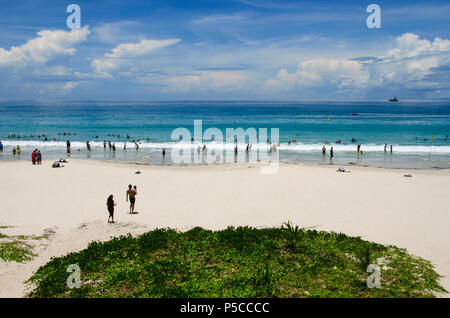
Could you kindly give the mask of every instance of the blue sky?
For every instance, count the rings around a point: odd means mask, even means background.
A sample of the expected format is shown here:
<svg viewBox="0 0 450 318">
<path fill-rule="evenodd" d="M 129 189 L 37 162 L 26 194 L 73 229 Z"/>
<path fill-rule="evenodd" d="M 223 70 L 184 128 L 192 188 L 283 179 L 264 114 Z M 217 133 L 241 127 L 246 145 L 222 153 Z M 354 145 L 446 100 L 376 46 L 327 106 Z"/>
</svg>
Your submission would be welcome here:
<svg viewBox="0 0 450 318">
<path fill-rule="evenodd" d="M 193 1 L 39 1 L 1 1 L 0 24 L 0 99 L 107 99 L 140 100 L 291 100 L 299 99 L 380 100 L 396 95 L 403 99 L 431 99 L 450 98 L 449 72 L 450 68 L 450 3 L 446 1 L 278 1 L 255 0 Z M 81 7 L 81 29 L 68 29 L 66 7 L 73 2 Z M 366 7 L 373 2 L 381 7 L 381 28 L 368 29 Z"/>
</svg>

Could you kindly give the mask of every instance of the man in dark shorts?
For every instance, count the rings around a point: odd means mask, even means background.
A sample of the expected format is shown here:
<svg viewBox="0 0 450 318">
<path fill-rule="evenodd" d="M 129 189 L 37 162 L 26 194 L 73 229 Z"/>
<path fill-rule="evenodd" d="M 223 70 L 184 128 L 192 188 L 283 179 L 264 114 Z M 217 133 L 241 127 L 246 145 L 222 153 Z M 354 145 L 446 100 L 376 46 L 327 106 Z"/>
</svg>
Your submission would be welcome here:
<svg viewBox="0 0 450 318">
<path fill-rule="evenodd" d="M 137 194 L 136 186 L 133 190 L 131 183 L 130 185 L 129 183 L 128 189 L 126 193 L 126 200 L 128 203 L 128 197 L 130 201 L 130 210 L 129 214 L 133 214 L 134 212 L 135 202 L 136 198 L 135 197 Z"/>
</svg>

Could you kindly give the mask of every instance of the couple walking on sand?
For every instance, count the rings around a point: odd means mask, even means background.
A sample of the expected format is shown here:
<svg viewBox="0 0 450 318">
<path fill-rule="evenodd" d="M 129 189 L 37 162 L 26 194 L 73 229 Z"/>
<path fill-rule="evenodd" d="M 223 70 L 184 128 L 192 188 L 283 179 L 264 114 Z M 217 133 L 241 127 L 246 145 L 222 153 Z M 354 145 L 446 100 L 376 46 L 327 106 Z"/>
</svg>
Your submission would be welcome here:
<svg viewBox="0 0 450 318">
<path fill-rule="evenodd" d="M 129 214 L 135 214 L 134 210 L 137 192 L 137 188 L 135 185 L 134 187 L 130 184 L 127 191 L 126 192 L 126 199 L 127 203 L 129 199 L 130 203 L 130 209 Z M 107 202 L 107 206 L 109 214 L 108 221 L 108 223 L 115 223 L 114 220 L 114 208 L 117 204 L 115 203 L 113 199 L 113 195 L 112 194 L 108 197 Z"/>
</svg>

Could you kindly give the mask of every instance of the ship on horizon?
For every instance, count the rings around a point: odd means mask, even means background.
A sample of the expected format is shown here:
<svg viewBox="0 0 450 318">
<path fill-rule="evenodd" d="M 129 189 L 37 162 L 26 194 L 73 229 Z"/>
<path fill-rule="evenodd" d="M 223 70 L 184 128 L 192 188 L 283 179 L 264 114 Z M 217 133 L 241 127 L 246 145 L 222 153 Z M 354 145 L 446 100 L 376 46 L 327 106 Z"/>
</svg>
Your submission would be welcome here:
<svg viewBox="0 0 450 318">
<path fill-rule="evenodd" d="M 397 102 L 398 100 L 396 97 L 396 95 L 393 99 L 389 99 L 389 102 Z"/>
</svg>

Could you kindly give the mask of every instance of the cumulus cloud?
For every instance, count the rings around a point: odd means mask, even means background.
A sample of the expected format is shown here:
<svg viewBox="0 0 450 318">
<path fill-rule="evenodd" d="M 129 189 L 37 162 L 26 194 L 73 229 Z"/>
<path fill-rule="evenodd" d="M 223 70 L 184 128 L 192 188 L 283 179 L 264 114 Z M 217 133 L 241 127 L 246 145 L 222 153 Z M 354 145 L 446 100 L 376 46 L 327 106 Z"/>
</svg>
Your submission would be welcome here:
<svg viewBox="0 0 450 318">
<path fill-rule="evenodd" d="M 111 72 L 120 70 L 122 68 L 132 65 L 133 59 L 137 57 L 144 56 L 152 52 L 175 44 L 180 42 L 180 39 L 152 40 L 144 39 L 137 43 L 123 43 L 113 48 L 111 52 L 104 54 L 101 58 L 97 58 L 92 61 L 91 66 L 96 74 L 103 77 L 111 77 Z"/>
<path fill-rule="evenodd" d="M 387 59 L 392 60 L 398 60 L 404 58 L 410 58 L 428 54 L 448 52 L 450 51 L 450 41 L 446 39 L 442 39 L 437 37 L 431 42 L 425 39 L 420 39 L 418 35 L 411 33 L 406 33 L 401 36 L 397 37 L 396 42 L 398 46 L 392 49 L 387 52 Z"/>
<path fill-rule="evenodd" d="M 90 32 L 88 26 L 85 27 L 69 31 L 59 30 L 42 30 L 37 33 L 38 37 L 34 38 L 19 46 L 13 46 L 8 50 L 0 47 L 0 67 L 4 67 L 8 66 L 13 67 L 22 67 L 32 65 L 41 65 L 46 63 L 52 59 L 58 56 L 75 54 L 76 50 L 74 46 L 86 40 Z"/>
<path fill-rule="evenodd" d="M 396 38 L 394 47 L 388 50 L 384 56 L 372 57 L 365 57 L 350 59 L 328 59 L 320 58 L 308 60 L 299 63 L 295 72 L 291 73 L 284 69 L 279 70 L 275 77 L 265 81 L 264 88 L 274 90 L 290 90 L 298 88 L 326 87 L 337 90 L 346 89 L 366 89 L 395 86 L 399 86 L 410 89 L 419 88 L 435 89 L 444 87 L 448 81 L 448 76 L 445 82 L 439 81 L 433 82 L 432 76 L 442 68 L 450 66 L 450 41 L 446 39 L 436 38 L 432 41 L 420 39 L 418 35 L 410 33 L 406 33 Z"/>
<path fill-rule="evenodd" d="M 281 69 L 278 73 L 275 79 L 270 79 L 265 82 L 266 86 L 281 89 L 290 89 L 296 86 L 304 86 L 315 87 L 327 85 L 334 85 L 341 88 L 352 87 L 364 87 L 367 83 L 369 76 L 368 72 L 364 68 L 362 64 L 356 61 L 319 58 L 305 61 L 300 63 L 295 73 L 289 73 L 286 69 Z"/>
</svg>

